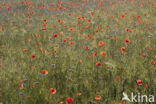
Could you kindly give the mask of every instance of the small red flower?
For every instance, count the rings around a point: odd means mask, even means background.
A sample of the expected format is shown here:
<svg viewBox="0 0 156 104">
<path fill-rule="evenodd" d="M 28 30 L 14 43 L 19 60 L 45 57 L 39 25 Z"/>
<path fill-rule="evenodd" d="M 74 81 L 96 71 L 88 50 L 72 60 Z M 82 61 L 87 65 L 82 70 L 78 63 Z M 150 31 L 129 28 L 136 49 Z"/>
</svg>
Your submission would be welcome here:
<svg viewBox="0 0 156 104">
<path fill-rule="evenodd" d="M 2 26 L 1 29 L 2 30 L 6 29 Z"/>
<path fill-rule="evenodd" d="M 125 44 L 129 43 L 131 41 L 127 39 L 125 40 Z"/>
<path fill-rule="evenodd" d="M 148 84 L 145 84 L 144 87 L 147 88 L 148 88 Z"/>
<path fill-rule="evenodd" d="M 64 38 L 64 42 L 67 42 L 66 38 L 65 40 Z"/>
<path fill-rule="evenodd" d="M 120 82 L 120 77 L 116 77 L 116 81 Z"/>
<path fill-rule="evenodd" d="M 88 19 L 88 23 L 92 22 L 91 21 L 91 19 Z"/>
<path fill-rule="evenodd" d="M 92 39 L 93 37 L 92 33 L 91 35 L 90 33 L 89 38 Z"/>
<path fill-rule="evenodd" d="M 137 80 L 137 83 L 140 87 L 143 83 L 143 81 L 141 80 Z"/>
<path fill-rule="evenodd" d="M 73 28 L 70 28 L 70 31 L 73 31 Z"/>
<path fill-rule="evenodd" d="M 33 54 L 29 57 L 33 58 L 36 58 L 36 54 Z"/>
<path fill-rule="evenodd" d="M 145 52 L 144 54 L 143 52 L 142 57 L 145 58 L 146 56 Z"/>
<path fill-rule="evenodd" d="M 151 61 L 151 64 L 154 65 L 155 65 L 155 61 Z"/>
<path fill-rule="evenodd" d="M 34 83 L 33 82 L 32 87 L 35 87 L 36 85 L 36 83 Z"/>
<path fill-rule="evenodd" d="M 57 93 L 56 92 L 56 89 L 52 88 L 50 88 L 50 92 L 53 94 Z"/>
<path fill-rule="evenodd" d="M 96 64 L 97 66 L 101 66 L 102 65 L 101 62 L 97 62 Z"/>
<path fill-rule="evenodd" d="M 49 74 L 48 73 L 48 71 L 46 70 L 42 70 L 42 73 L 45 75 Z"/>
<path fill-rule="evenodd" d="M 125 49 L 127 48 L 123 47 L 122 46 L 121 51 L 125 51 Z"/>
<path fill-rule="evenodd" d="M 102 56 L 105 56 L 106 54 L 105 50 L 104 52 L 103 50 L 101 53 Z"/>
<path fill-rule="evenodd" d="M 126 52 L 123 54 L 127 55 L 129 53 Z"/>
<path fill-rule="evenodd" d="M 100 101 L 101 100 L 101 96 L 100 95 L 96 95 L 95 99 L 96 101 Z"/>
<path fill-rule="evenodd" d="M 81 96 L 81 93 L 77 93 L 77 96 Z"/>
<path fill-rule="evenodd" d="M 44 22 L 47 22 L 47 19 L 44 19 Z"/>
<path fill-rule="evenodd" d="M 125 102 L 121 102 L 120 104 L 125 104 Z"/>
<path fill-rule="evenodd" d="M 106 45 L 106 42 L 100 41 L 99 40 L 99 45 L 97 46 L 101 47 Z"/>
<path fill-rule="evenodd" d="M 58 34 L 56 33 L 55 32 L 54 37 L 58 37 Z"/>
<path fill-rule="evenodd" d="M 1 68 L 2 64 L 0 61 L 0 66 Z"/>
<path fill-rule="evenodd" d="M 91 12 L 92 17 L 94 14 L 94 12 Z"/>
<path fill-rule="evenodd" d="M 7 9 L 8 11 L 11 10 L 12 7 L 8 7 Z"/>
<path fill-rule="evenodd" d="M 46 30 L 46 28 L 42 28 L 42 30 Z"/>
<path fill-rule="evenodd" d="M 97 56 L 98 54 L 97 53 L 93 53 L 93 56 Z"/>
<path fill-rule="evenodd" d="M 126 28 L 126 32 L 127 32 L 131 29 L 128 28 Z"/>
<path fill-rule="evenodd" d="M 62 102 L 61 100 L 60 104 L 64 104 L 63 100 Z"/>
<path fill-rule="evenodd" d="M 22 84 L 20 84 L 20 89 L 23 89 L 24 87 L 24 85 Z"/>
<path fill-rule="evenodd" d="M 68 103 L 72 103 L 74 100 L 73 98 L 69 97 L 66 99 L 67 104 Z"/>
<path fill-rule="evenodd" d="M 76 42 L 73 41 L 70 41 L 69 44 L 72 45 Z"/>
<path fill-rule="evenodd" d="M 29 50 L 27 49 L 23 49 L 24 52 L 27 52 Z"/>
<path fill-rule="evenodd" d="M 131 30 L 129 30 L 129 32 L 134 32 Z"/>
</svg>

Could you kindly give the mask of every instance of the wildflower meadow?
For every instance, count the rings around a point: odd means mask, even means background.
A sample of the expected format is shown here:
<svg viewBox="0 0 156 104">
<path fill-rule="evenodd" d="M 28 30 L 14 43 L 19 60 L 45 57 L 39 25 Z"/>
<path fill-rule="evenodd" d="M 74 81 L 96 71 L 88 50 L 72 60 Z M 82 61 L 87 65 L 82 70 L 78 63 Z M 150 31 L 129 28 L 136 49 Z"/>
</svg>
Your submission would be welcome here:
<svg viewBox="0 0 156 104">
<path fill-rule="evenodd" d="M 0 104 L 156 104 L 156 0 L 0 0 Z"/>
</svg>

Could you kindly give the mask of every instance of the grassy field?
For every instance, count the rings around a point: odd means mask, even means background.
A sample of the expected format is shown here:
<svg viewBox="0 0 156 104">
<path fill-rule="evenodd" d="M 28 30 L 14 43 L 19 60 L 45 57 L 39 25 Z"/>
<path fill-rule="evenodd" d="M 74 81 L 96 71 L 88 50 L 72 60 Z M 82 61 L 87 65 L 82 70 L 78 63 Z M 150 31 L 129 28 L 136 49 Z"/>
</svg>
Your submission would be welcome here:
<svg viewBox="0 0 156 104">
<path fill-rule="evenodd" d="M 154 95 L 156 100 L 156 17 L 156 4 L 155 0 L 72 0 L 9 0 L 1 0 L 0 3 L 0 104 L 69 104 L 67 103 L 76 104 L 156 104 L 156 102 L 139 102 L 137 99 L 137 102 L 122 101 L 124 91 L 130 98 L 131 93 L 146 95 Z"/>
</svg>

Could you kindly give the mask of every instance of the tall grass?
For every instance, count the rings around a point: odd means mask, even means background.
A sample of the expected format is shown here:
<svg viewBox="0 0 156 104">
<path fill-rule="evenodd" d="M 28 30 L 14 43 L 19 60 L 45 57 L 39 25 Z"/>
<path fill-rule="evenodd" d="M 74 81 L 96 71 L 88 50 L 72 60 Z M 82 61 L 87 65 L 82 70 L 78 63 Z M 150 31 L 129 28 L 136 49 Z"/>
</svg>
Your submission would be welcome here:
<svg viewBox="0 0 156 104">
<path fill-rule="evenodd" d="M 15 2 L 17 1 L 6 0 L 8 1 L 0 1 L 0 16 L 0 102 L 7 104 L 60 104 L 60 102 L 68 103 L 66 98 L 71 97 L 74 99 L 73 104 L 122 104 L 120 103 L 132 104 L 126 101 L 122 102 L 121 100 L 123 96 L 122 93 L 126 92 L 129 96 L 131 92 L 144 94 L 145 95 L 154 95 L 156 98 L 156 69 L 155 65 L 156 55 L 156 40 L 155 33 L 156 35 L 155 26 L 156 28 L 155 20 L 155 0 L 144 0 L 140 1 L 130 0 L 109 1 L 105 0 L 93 1 L 94 0 L 73 1 L 73 5 L 71 5 L 71 1 L 59 1 L 63 3 L 59 8 L 58 1 L 44 1 L 26 0 Z M 50 93 L 50 88 L 57 89 L 55 94 Z M 143 83 L 140 87 L 137 82 L 137 81 L 142 79 Z M 47 70 L 48 74 L 44 74 L 43 70 Z M 153 104 L 151 103 L 138 103 L 135 104 Z M 101 99 L 97 99 L 96 95 L 99 95 Z M 126 50 L 121 50 L 123 46 Z M 97 65 L 98 61 L 101 65 Z"/>
</svg>

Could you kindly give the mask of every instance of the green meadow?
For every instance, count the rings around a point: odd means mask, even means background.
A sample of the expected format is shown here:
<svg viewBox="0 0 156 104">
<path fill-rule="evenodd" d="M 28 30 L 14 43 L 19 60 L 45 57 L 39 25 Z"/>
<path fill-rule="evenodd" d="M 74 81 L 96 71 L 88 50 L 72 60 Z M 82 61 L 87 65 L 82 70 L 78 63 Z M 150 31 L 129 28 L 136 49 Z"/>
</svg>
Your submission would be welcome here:
<svg viewBox="0 0 156 104">
<path fill-rule="evenodd" d="M 0 104 L 155 104 L 156 96 L 156 15 L 156 4 L 155 0 L 72 0 L 25 0 L 2 0 L 0 3 Z M 136 98 L 137 102 L 122 100 L 124 92 L 130 97 L 132 92 L 135 94 L 146 95 L 148 98 L 141 101 L 137 96 Z M 149 100 L 151 94 L 153 95 L 153 99 Z"/>
</svg>

